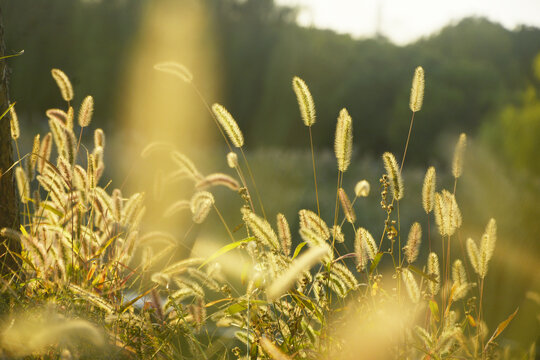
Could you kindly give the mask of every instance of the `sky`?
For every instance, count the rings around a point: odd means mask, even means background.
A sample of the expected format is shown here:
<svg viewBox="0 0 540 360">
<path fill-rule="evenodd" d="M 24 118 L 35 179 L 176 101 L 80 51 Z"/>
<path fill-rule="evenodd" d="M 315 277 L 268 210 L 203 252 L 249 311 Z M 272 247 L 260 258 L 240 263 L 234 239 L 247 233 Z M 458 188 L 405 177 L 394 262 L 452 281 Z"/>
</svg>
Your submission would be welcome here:
<svg viewBox="0 0 540 360">
<path fill-rule="evenodd" d="M 502 24 L 510 30 L 521 24 L 540 26 L 540 0 L 391 0 L 275 0 L 277 4 L 299 6 L 301 10 L 298 20 L 301 25 L 329 29 L 342 33 L 348 33 L 357 37 L 368 37 L 374 35 L 378 28 L 382 34 L 398 44 L 406 44 L 424 36 L 432 34 L 451 22 L 456 22 L 463 17 L 472 16 L 482 16 Z"/>
</svg>

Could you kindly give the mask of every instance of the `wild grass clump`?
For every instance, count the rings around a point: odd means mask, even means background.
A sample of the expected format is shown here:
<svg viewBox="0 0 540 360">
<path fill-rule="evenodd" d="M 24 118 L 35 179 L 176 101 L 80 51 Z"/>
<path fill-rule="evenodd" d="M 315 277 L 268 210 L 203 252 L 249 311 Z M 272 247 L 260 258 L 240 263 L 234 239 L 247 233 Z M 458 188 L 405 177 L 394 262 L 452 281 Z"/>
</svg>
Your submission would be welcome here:
<svg viewBox="0 0 540 360">
<path fill-rule="evenodd" d="M 244 138 L 232 114 L 218 103 L 208 108 L 229 149 L 225 161 L 234 174 L 214 173 L 204 176 L 188 156 L 160 143 L 149 144 L 142 152 L 143 161 L 153 151 L 167 152 L 172 162 L 169 178 L 184 178 L 193 183 L 194 193 L 190 198 L 173 200 L 162 212 L 166 218 L 189 212 L 193 223 L 204 226 L 210 213 L 216 212 L 230 241 L 208 258 L 191 257 L 170 263 L 172 253 L 180 245 L 171 234 L 158 231 L 140 233 L 145 211 L 143 192 L 127 195 L 103 179 L 105 135 L 101 128 L 94 131 L 94 144 L 87 148 L 81 141 L 83 129 L 91 123 L 94 105 L 92 96 L 86 96 L 79 110 L 78 129 L 74 127 L 73 89 L 67 76 L 55 68 L 52 73 L 66 103 L 66 109 L 47 109 L 50 131 L 35 137 L 32 151 L 13 164 L 24 212 L 20 229 L 1 229 L 1 235 L 19 240 L 23 252 L 10 254 L 20 262 L 20 271 L 14 271 L 5 278 L 5 300 L 13 312 L 27 314 L 30 304 L 58 315 L 53 326 L 41 312 L 32 323 L 12 315 L 5 316 L 0 348 L 4 356 L 32 356 L 40 358 L 104 357 L 146 358 L 327 359 L 487 359 L 503 353 L 496 340 L 515 315 L 503 316 L 497 329 L 488 329 L 483 317 L 483 290 L 497 238 L 496 220 L 490 219 L 479 243 L 470 237 L 466 242 L 468 260 L 450 253 L 450 244 L 469 236 L 462 229 L 463 221 L 455 187 L 463 171 L 465 135 L 460 136 L 453 163 L 454 189 L 437 189 L 435 167 L 428 168 L 422 191 L 422 205 L 430 223 L 434 218 L 439 233 L 423 231 L 419 221 L 409 227 L 400 220 L 400 203 L 415 195 L 406 193 L 402 172 L 415 114 L 421 109 L 424 92 L 424 70 L 420 67 L 415 71 L 410 100 L 411 124 L 401 162 L 390 151 L 382 154 L 380 184 L 372 187 L 365 179 L 355 185 L 352 201 L 342 183 L 351 161 L 353 142 L 352 118 L 345 108 L 337 115 L 335 142 L 337 181 L 334 203 L 319 203 L 313 141 L 311 151 L 317 209 L 299 209 L 297 220 L 265 212 L 248 160 L 244 153 Z M 386 219 L 380 233 L 371 234 L 355 210 L 355 204 L 378 189 Z M 306 82 L 296 76 L 292 82 L 303 120 L 311 135 L 316 126 L 314 102 Z M 233 227 L 225 222 L 213 193 L 219 185 L 241 200 L 236 216 L 241 225 Z M 176 76 L 194 87 L 193 75 L 182 65 L 169 62 L 156 65 L 156 69 Z M 224 255 L 238 253 L 237 278 L 222 273 Z M 95 345 L 89 349 L 61 334 L 79 330 Z M 36 327 L 30 347 L 19 341 L 29 327 Z M 12 111 L 12 136 L 17 145 L 19 131 Z M 321 215 L 320 206 L 333 209 L 333 217 L 325 219 Z M 352 247 L 353 251 L 341 254 L 336 244 Z M 167 244 L 155 254 L 153 243 L 159 241 Z M 291 233 L 291 225 L 299 230 L 298 234 Z M 251 199 L 256 194 L 258 206 Z M 424 251 L 428 258 L 418 258 Z"/>
</svg>

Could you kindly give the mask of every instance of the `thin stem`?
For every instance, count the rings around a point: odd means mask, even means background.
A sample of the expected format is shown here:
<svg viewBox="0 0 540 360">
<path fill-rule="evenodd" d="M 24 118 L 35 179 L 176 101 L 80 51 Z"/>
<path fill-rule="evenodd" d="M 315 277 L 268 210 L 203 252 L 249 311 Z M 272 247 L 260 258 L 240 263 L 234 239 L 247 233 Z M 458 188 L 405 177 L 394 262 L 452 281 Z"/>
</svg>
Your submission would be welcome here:
<svg viewBox="0 0 540 360">
<path fill-rule="evenodd" d="M 213 204 L 213 206 L 220 219 L 224 226 L 228 234 L 233 242 L 235 242 L 235 239 L 230 229 L 224 219 L 221 213 L 215 204 Z"/>
<path fill-rule="evenodd" d="M 481 338 L 481 334 L 480 333 L 481 329 L 481 325 L 480 324 L 482 320 L 482 309 L 483 293 L 484 281 L 484 277 L 482 277 L 481 280 L 480 291 L 479 306 L 477 322 L 477 341 L 482 341 L 482 345 L 480 348 L 482 352 L 482 358 L 484 358 L 483 350 L 484 346 L 483 342 L 483 338 Z"/>
<path fill-rule="evenodd" d="M 427 215 L 428 232 L 428 236 L 429 250 L 430 254 L 432 251 L 431 241 L 430 230 L 430 221 L 429 212 Z"/>
<path fill-rule="evenodd" d="M 334 217 L 334 221 L 333 225 L 335 226 L 337 225 L 339 206 L 339 200 L 338 202 L 339 194 L 339 189 L 341 185 L 342 175 L 343 174 L 339 169 L 338 171 L 338 175 L 336 192 L 335 211 Z M 334 249 L 335 239 L 335 232 L 333 232 L 332 249 Z"/>
<path fill-rule="evenodd" d="M 192 81 L 191 84 L 196 93 L 209 113 L 210 113 L 212 118 L 220 132 L 226 143 L 228 147 L 231 152 L 233 151 L 229 141 L 222 128 L 221 127 L 210 106 L 197 87 Z"/>
<path fill-rule="evenodd" d="M 235 169 L 241 181 L 242 185 L 248 192 L 249 195 L 249 190 L 247 190 L 248 188 L 244 175 L 241 169 L 239 163 L 236 167 L 235 165 Z M 252 211 L 256 211 L 255 210 L 251 197 L 251 196 L 248 196 L 249 201 Z"/>
<path fill-rule="evenodd" d="M 314 178 L 315 189 L 316 197 L 317 211 L 319 218 L 320 216 L 320 209 L 318 192 L 317 181 L 316 171 L 314 154 L 314 150 L 313 143 L 311 126 L 309 126 L 310 145 L 312 158 L 312 162 Z"/>
<path fill-rule="evenodd" d="M 78 154 L 82 138 L 82 134 L 83 134 L 84 127 L 81 127 L 81 132 L 80 130 L 77 146 L 77 147 L 74 157 L 75 155 L 75 159 L 73 159 L 73 163 L 76 163 L 76 158 Z"/>
<path fill-rule="evenodd" d="M 203 104 L 209 113 L 219 131 L 223 138 L 229 150 L 229 152 L 233 152 L 233 149 L 227 137 L 219 123 L 216 117 L 209 104 L 204 97 L 195 84 L 191 82 L 192 87 Z M 251 197 L 249 189 L 246 184 L 243 175 L 240 175 L 242 181 L 247 191 L 250 196 L 250 200 L 252 209 L 254 212 L 254 207 L 251 201 Z M 258 192 L 250 170 L 249 165 L 245 159 L 245 155 L 244 158 L 245 161 L 256 191 L 260 202 L 260 197 L 258 194 Z M 261 202 L 261 208 L 264 216 L 264 210 Z M 244 149 L 240 148 L 243 156 L 244 154 L 243 150 Z M 241 170 L 242 169 L 237 170 L 242 174 Z"/>
<path fill-rule="evenodd" d="M 407 139 L 404 151 L 403 159 L 402 160 L 400 170 L 400 174 L 402 171 L 405 160 L 409 142 L 410 140 L 414 120 L 415 112 L 413 112 L 412 115 Z"/>
<path fill-rule="evenodd" d="M 401 242 L 400 221 L 400 217 L 399 200 L 397 200 L 397 205 L 398 227 L 398 256 L 399 272 L 397 268 L 396 269 L 396 277 L 398 284 L 397 282 L 398 300 L 398 304 L 400 303 L 401 295 L 401 270 L 402 266 L 401 253 Z"/>
<path fill-rule="evenodd" d="M 254 187 L 259 204 L 260 207 L 264 218 L 267 219 L 266 215 L 261 199 L 259 192 L 254 179 L 253 174 L 250 167 L 244 152 L 242 148 L 240 148 L 241 153 L 247 168 L 249 176 Z"/>
</svg>

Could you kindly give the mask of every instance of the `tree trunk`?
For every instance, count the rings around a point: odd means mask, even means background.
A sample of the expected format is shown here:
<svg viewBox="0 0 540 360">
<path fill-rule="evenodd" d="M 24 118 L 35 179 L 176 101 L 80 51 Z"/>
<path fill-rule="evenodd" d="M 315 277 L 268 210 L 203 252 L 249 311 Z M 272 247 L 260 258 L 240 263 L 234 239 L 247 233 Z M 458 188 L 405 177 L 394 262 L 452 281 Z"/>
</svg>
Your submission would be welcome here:
<svg viewBox="0 0 540 360">
<path fill-rule="evenodd" d="M 9 113 L 5 117 L 0 120 L 0 229 L 5 227 L 19 230 L 19 200 L 16 194 L 14 178 L 14 171 L 5 172 L 13 163 L 13 153 L 10 129 Z M 6 275 L 12 273 L 12 271 L 17 272 L 20 265 L 18 259 L 12 253 L 19 253 L 21 249 L 19 241 L 8 238 L 0 237 L 0 276 L 4 277 Z M 0 61 L 0 116 L 8 108 L 9 104 L 8 79 L 8 68 L 5 58 Z M 0 8 L 0 57 L 5 56 L 4 32 L 2 18 L 2 12 Z"/>
</svg>

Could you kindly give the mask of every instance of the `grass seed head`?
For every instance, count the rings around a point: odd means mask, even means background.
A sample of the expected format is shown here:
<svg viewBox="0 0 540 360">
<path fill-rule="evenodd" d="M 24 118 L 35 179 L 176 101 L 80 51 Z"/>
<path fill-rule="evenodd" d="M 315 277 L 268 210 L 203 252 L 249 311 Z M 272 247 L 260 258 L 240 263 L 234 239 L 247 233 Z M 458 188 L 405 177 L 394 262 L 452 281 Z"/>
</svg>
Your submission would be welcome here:
<svg viewBox="0 0 540 360">
<path fill-rule="evenodd" d="M 235 147 L 241 148 L 244 144 L 244 138 L 242 133 L 237 123 L 230 113 L 221 105 L 216 103 L 212 105 L 212 110 L 216 118 L 221 126 L 224 130 Z"/>
<path fill-rule="evenodd" d="M 356 216 L 352 205 L 346 193 L 343 188 L 339 188 L 338 192 L 338 196 L 347 220 L 349 222 L 353 225 L 356 220 Z"/>
<path fill-rule="evenodd" d="M 354 190 L 357 197 L 366 197 L 369 195 L 370 189 L 370 185 L 368 181 L 366 180 L 362 180 L 356 183 Z"/>
<path fill-rule="evenodd" d="M 16 111 L 14 106 L 11 106 L 10 111 L 10 126 L 11 136 L 13 140 L 17 140 L 20 136 L 20 130 L 18 118 Z"/>
<path fill-rule="evenodd" d="M 159 63 L 154 65 L 154 69 L 162 72 L 169 73 L 179 78 L 187 83 L 191 83 L 193 79 L 193 76 L 189 69 L 183 65 L 178 63 L 169 61 L 170 62 L 165 62 Z"/>
<path fill-rule="evenodd" d="M 293 89 L 296 95 L 301 115 L 305 125 L 309 127 L 313 125 L 316 121 L 316 115 L 314 103 L 313 99 L 308 87 L 304 81 L 300 78 L 295 76 L 292 82 Z"/>
<path fill-rule="evenodd" d="M 419 252 L 419 248 L 421 243 L 422 231 L 421 226 L 418 222 L 412 223 L 412 225 L 408 235 L 408 240 L 404 250 L 405 252 L 406 259 L 409 264 L 413 263 L 417 258 Z"/>
<path fill-rule="evenodd" d="M 466 134 L 462 133 L 460 136 L 458 141 L 455 147 L 453 159 L 452 164 L 452 174 L 456 179 L 460 177 L 462 173 L 464 156 L 467 140 Z"/>
<path fill-rule="evenodd" d="M 27 203 L 29 198 L 30 198 L 30 185 L 26 173 L 22 168 L 23 167 L 18 166 L 15 170 L 15 176 L 18 189 L 20 197 L 22 203 Z"/>
<path fill-rule="evenodd" d="M 92 96 L 86 96 L 83 101 L 80 108 L 79 113 L 78 120 L 80 127 L 87 127 L 90 123 L 91 122 L 94 109 L 94 100 Z"/>
<path fill-rule="evenodd" d="M 266 246 L 271 249 L 280 249 L 280 243 L 276 234 L 268 222 L 268 221 L 246 208 L 242 208 L 243 219 L 251 230 L 256 238 L 260 241 Z"/>
<path fill-rule="evenodd" d="M 277 217 L 277 224 L 278 236 L 281 243 L 281 247 L 285 255 L 290 255 L 292 244 L 290 229 L 288 222 L 286 218 L 282 213 L 278 213 L 276 217 Z"/>
<path fill-rule="evenodd" d="M 237 168 L 238 166 L 238 158 L 237 154 L 233 152 L 229 152 L 227 155 L 227 163 L 230 168 Z"/>
<path fill-rule="evenodd" d="M 410 270 L 406 269 L 402 269 L 402 277 L 409 297 L 413 303 L 417 303 L 420 299 L 420 291 L 417 283 L 413 275 Z"/>
<path fill-rule="evenodd" d="M 390 180 L 391 188 L 395 199 L 398 200 L 402 199 L 404 194 L 404 187 L 402 178 L 400 170 L 397 162 L 393 154 L 387 152 L 383 154 L 383 160 L 384 164 L 388 177 Z"/>
<path fill-rule="evenodd" d="M 192 218 L 195 223 L 200 224 L 205 220 L 208 215 L 214 204 L 214 198 L 212 194 L 206 191 L 199 191 L 194 194 L 190 201 L 190 209 L 192 213 Z"/>
<path fill-rule="evenodd" d="M 435 252 L 431 252 L 428 257 L 428 269 L 427 274 L 433 276 L 435 281 L 429 280 L 428 285 L 428 289 L 431 296 L 435 296 L 439 292 L 441 279 L 440 278 L 440 270 L 438 257 Z"/>
<path fill-rule="evenodd" d="M 420 111 L 422 107 L 423 102 L 425 82 L 424 77 L 424 72 L 423 68 L 419 66 L 415 69 L 415 73 L 413 78 L 410 97 L 410 107 L 411 111 L 416 112 Z"/>
<path fill-rule="evenodd" d="M 56 69 L 52 69 L 51 74 L 56 83 L 60 90 L 63 99 L 67 102 L 72 101 L 74 94 L 72 85 L 68 77 L 62 70 Z"/>
<path fill-rule="evenodd" d="M 338 169 L 342 172 L 346 171 L 350 163 L 352 152 L 353 137 L 352 132 L 352 120 L 347 110 L 345 108 L 340 111 L 337 123 L 334 148 L 338 164 Z"/>
<path fill-rule="evenodd" d="M 432 166 L 427 169 L 425 176 L 422 189 L 422 202 L 424 210 L 428 215 L 433 209 L 435 199 L 436 179 L 436 169 Z"/>
</svg>

